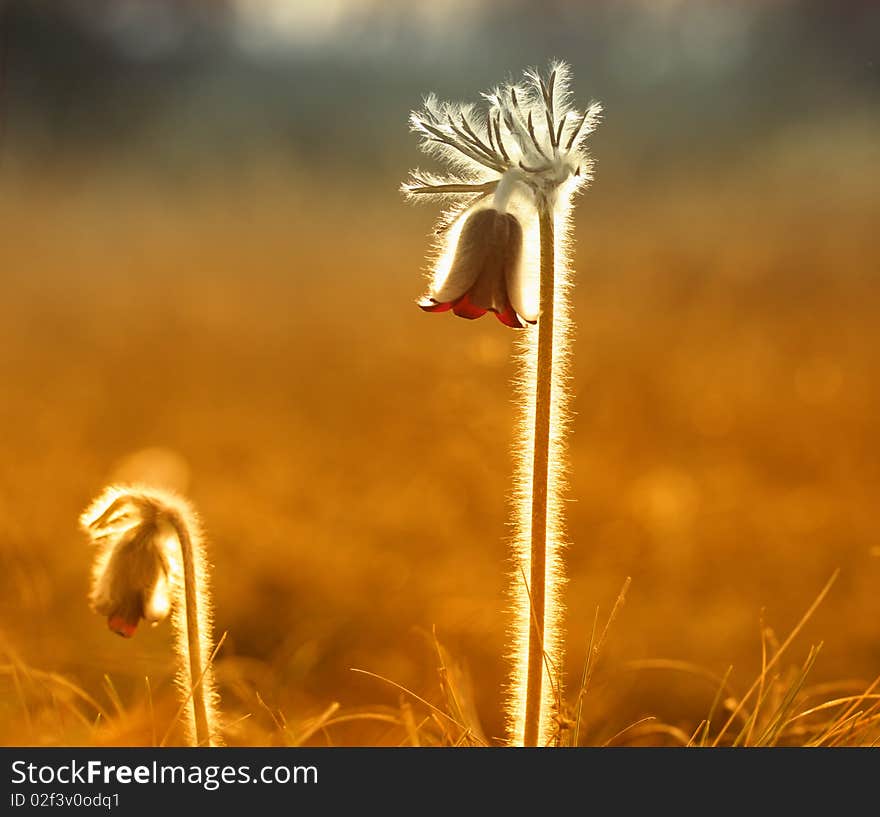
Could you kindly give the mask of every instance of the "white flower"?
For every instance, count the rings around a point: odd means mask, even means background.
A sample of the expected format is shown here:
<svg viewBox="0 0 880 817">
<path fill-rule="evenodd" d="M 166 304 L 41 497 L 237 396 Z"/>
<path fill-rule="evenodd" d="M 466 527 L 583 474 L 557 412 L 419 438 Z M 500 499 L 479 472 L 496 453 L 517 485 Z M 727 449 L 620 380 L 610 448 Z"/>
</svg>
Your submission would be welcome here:
<svg viewBox="0 0 880 817">
<path fill-rule="evenodd" d="M 175 589 L 180 579 L 179 547 L 176 529 L 176 510 L 170 504 L 166 495 L 153 491 L 113 488 L 106 490 L 86 511 L 79 522 L 97 548 L 90 601 L 95 612 L 107 617 L 110 629 L 128 639 L 133 635 L 141 619 L 155 624 L 167 617 L 171 609 Z"/>
<path fill-rule="evenodd" d="M 422 136 L 422 150 L 450 165 L 451 174 L 443 177 L 414 170 L 402 188 L 408 196 L 428 196 L 455 203 L 445 215 L 437 234 L 442 234 L 430 289 L 418 304 L 427 311 L 448 311 L 472 319 L 491 311 L 504 323 L 517 328 L 538 319 L 535 293 L 528 291 L 533 279 L 523 270 L 522 225 L 542 207 L 553 208 L 560 198 L 567 198 L 591 180 L 592 164 L 584 143 L 600 122 L 601 105 L 594 102 L 582 113 L 570 105 L 568 65 L 555 62 L 545 80 L 535 71 L 527 71 L 522 84 L 509 84 L 484 95 L 488 107 L 480 111 L 473 105 L 442 102 L 429 95 L 422 110 L 411 113 L 411 129 Z M 479 215 L 487 210 L 494 215 Z"/>
</svg>

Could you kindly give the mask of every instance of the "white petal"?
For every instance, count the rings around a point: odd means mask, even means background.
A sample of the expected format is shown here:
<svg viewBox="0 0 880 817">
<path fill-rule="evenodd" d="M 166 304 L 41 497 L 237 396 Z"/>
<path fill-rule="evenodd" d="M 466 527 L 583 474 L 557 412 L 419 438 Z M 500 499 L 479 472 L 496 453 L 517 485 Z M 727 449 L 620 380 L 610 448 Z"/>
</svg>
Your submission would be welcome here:
<svg viewBox="0 0 880 817">
<path fill-rule="evenodd" d="M 162 574 L 149 592 L 144 594 L 144 618 L 151 623 L 155 623 L 162 620 L 168 616 L 171 608 L 170 586 L 166 577 Z"/>
<path fill-rule="evenodd" d="M 465 210 L 446 231 L 445 239 L 442 250 L 436 262 L 430 289 L 430 296 L 438 302 L 443 303 L 453 300 L 463 295 L 473 283 L 475 279 L 471 269 L 465 269 L 460 266 L 454 269 L 453 264 L 461 233 L 468 217 L 472 214 L 472 210 Z"/>
<path fill-rule="evenodd" d="M 539 241 L 537 220 L 531 212 L 527 200 L 520 198 L 512 203 L 511 212 L 518 217 L 523 228 L 523 248 L 519 258 L 519 263 L 509 270 L 507 278 L 508 297 L 516 313 L 528 323 L 536 322 L 539 315 L 540 291 L 540 274 Z"/>
</svg>

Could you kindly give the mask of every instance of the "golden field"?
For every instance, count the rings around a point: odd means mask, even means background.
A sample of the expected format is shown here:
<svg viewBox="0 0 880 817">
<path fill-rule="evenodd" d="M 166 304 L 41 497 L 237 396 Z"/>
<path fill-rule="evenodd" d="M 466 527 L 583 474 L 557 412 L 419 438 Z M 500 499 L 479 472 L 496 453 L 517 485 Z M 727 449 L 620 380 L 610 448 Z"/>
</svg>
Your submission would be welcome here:
<svg viewBox="0 0 880 817">
<path fill-rule="evenodd" d="M 266 165 L 210 180 L 154 183 L 140 171 L 74 161 L 39 170 L 7 163 L 0 188 L 0 383 L 0 742 L 7 745 L 156 743 L 179 741 L 168 624 L 120 640 L 88 608 L 90 548 L 76 526 L 79 513 L 109 480 L 145 480 L 185 492 L 203 516 L 212 564 L 217 634 L 228 633 L 215 665 L 229 744 L 404 744 L 431 710 L 392 685 L 351 669 L 375 672 L 445 709 L 432 631 L 446 650 L 445 674 L 490 741 L 503 739 L 508 507 L 514 410 L 511 391 L 513 332 L 489 317 L 472 323 L 415 308 L 434 209 L 406 207 L 395 190 L 408 165 L 404 159 L 396 175 L 360 179 Z M 644 180 L 603 175 L 577 206 L 573 425 L 568 519 L 567 688 L 575 695 L 597 606 L 601 628 L 627 576 L 633 581 L 603 648 L 586 704 L 581 742 L 601 744 L 638 719 L 654 716 L 621 739 L 633 743 L 674 743 L 705 719 L 729 664 L 731 699 L 745 692 L 761 668 L 761 620 L 783 639 L 837 568 L 840 578 L 778 666 L 784 680 L 818 642 L 824 644 L 799 698 L 798 708 L 862 691 L 880 671 L 880 545 L 876 525 L 880 391 L 876 217 L 879 194 L 869 175 L 876 125 L 851 127 L 837 159 L 823 162 L 824 138 L 808 131 L 713 173 L 657 175 Z"/>
</svg>

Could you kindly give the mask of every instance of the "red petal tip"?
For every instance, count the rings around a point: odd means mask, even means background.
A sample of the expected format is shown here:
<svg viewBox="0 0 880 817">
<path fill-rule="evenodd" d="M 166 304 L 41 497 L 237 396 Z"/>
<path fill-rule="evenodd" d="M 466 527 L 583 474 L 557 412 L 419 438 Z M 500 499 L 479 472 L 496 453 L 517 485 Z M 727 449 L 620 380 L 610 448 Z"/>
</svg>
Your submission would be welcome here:
<svg viewBox="0 0 880 817">
<path fill-rule="evenodd" d="M 455 315 L 471 320 L 479 318 L 486 314 L 487 310 L 474 304 L 470 299 L 469 295 L 465 294 L 453 304 L 453 311 Z"/>
<path fill-rule="evenodd" d="M 131 622 L 126 620 L 120 616 L 111 616 L 108 620 L 109 629 L 115 633 L 125 638 L 131 638 L 136 631 L 138 622 Z"/>
<path fill-rule="evenodd" d="M 445 312 L 452 308 L 452 303 L 444 303 L 438 302 L 429 297 L 424 297 L 417 302 L 419 307 L 424 311 L 434 313 Z"/>
<path fill-rule="evenodd" d="M 515 311 L 512 306 L 508 305 L 504 310 L 495 313 L 498 320 L 503 324 L 511 328 L 518 329 L 525 328 L 525 325 Z"/>
</svg>

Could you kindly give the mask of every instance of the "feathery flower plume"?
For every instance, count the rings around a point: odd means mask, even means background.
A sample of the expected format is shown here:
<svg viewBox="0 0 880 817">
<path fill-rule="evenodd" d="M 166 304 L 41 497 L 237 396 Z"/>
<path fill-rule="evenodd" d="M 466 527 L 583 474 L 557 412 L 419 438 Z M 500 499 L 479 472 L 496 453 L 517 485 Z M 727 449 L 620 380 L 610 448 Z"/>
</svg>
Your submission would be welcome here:
<svg viewBox="0 0 880 817">
<path fill-rule="evenodd" d="M 200 523 L 194 510 L 184 499 L 166 492 L 139 486 L 110 486 L 81 514 L 80 525 L 96 547 L 90 601 L 95 612 L 105 616 L 112 631 L 126 638 L 132 637 L 142 619 L 154 625 L 170 615 L 176 635 L 176 651 L 179 661 L 177 680 L 186 711 L 189 737 L 196 745 L 216 745 L 221 742 L 217 714 L 217 695 L 214 688 L 212 668 L 207 665 L 212 649 L 212 617 L 208 572 Z"/>
<path fill-rule="evenodd" d="M 520 347 L 521 373 L 517 381 L 521 407 L 520 436 L 517 447 L 515 563 L 511 593 L 514 609 L 512 671 L 508 708 L 511 742 L 521 745 L 547 745 L 557 739 L 556 717 L 561 683 L 562 551 L 562 493 L 565 478 L 564 443 L 568 422 L 566 385 L 571 333 L 569 294 L 572 283 L 568 254 L 572 196 L 592 181 L 592 164 L 584 143 L 600 122 L 601 106 L 594 102 L 582 113 L 571 106 L 568 65 L 557 61 L 545 76 L 527 70 L 521 83 L 509 83 L 484 95 L 485 107 L 441 102 L 431 95 L 410 118 L 411 129 L 422 137 L 422 150 L 450 166 L 450 175 L 440 176 L 414 169 L 401 189 L 409 198 L 434 200 L 447 204 L 436 231 L 437 237 L 428 291 L 418 303 L 427 312 L 451 311 L 456 315 L 474 320 L 490 311 L 505 325 L 522 330 L 537 322 L 536 330 L 523 332 Z"/>
</svg>

